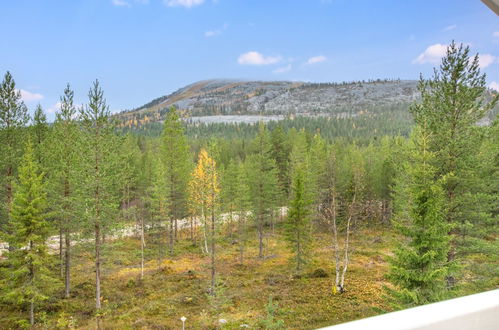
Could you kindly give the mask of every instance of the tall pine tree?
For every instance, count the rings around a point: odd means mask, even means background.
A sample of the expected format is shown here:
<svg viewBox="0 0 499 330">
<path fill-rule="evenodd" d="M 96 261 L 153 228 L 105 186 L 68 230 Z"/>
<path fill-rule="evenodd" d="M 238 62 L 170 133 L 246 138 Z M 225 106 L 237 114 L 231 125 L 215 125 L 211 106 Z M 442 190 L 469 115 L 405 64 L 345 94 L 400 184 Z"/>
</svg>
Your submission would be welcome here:
<svg viewBox="0 0 499 330">
<path fill-rule="evenodd" d="M 81 229 L 81 222 L 77 212 L 82 210 L 78 208 L 78 197 L 76 194 L 78 179 L 77 171 L 82 169 L 79 165 L 80 161 L 81 136 L 79 127 L 76 121 L 77 110 L 74 104 L 74 94 L 68 83 L 63 94 L 60 98 L 60 109 L 56 114 L 56 119 L 49 137 L 50 141 L 48 148 L 50 152 L 48 158 L 51 165 L 51 171 L 48 173 L 50 186 L 50 197 L 58 222 L 60 241 L 59 247 L 60 253 L 61 273 L 63 273 L 65 285 L 65 297 L 68 298 L 70 294 L 71 260 L 71 234 Z"/>
<path fill-rule="evenodd" d="M 396 227 L 403 238 L 394 252 L 394 256 L 390 260 L 390 269 L 388 277 L 395 287 L 389 290 L 396 303 L 403 306 L 409 306 L 423 304 L 440 300 L 445 296 L 446 285 L 445 278 L 448 272 L 447 261 L 447 254 L 449 250 L 449 238 L 448 234 L 449 226 L 445 218 L 445 196 L 440 182 L 435 180 L 436 169 L 432 164 L 436 155 L 430 151 L 430 135 L 423 130 L 414 133 L 414 148 L 411 161 L 407 169 L 407 191 L 409 195 L 399 197 L 408 199 L 408 211 L 398 214 L 395 221 Z"/>
<path fill-rule="evenodd" d="M 29 310 L 29 316 L 30 324 L 33 325 L 35 321 L 34 311 L 36 305 L 47 299 L 50 295 L 56 280 L 52 277 L 48 267 L 50 258 L 47 249 L 46 242 L 50 232 L 46 187 L 43 181 L 44 174 L 40 172 L 38 163 L 35 159 L 32 143 L 28 141 L 25 154 L 19 168 L 19 178 L 18 183 L 14 185 L 14 191 L 12 207 L 10 214 L 10 222 L 11 234 L 7 236 L 9 245 L 15 248 L 7 254 L 7 261 L 9 267 L 5 268 L 6 274 L 3 274 L 0 287 L 4 290 L 3 299 L 25 307 Z"/>
<path fill-rule="evenodd" d="M 114 127 L 111 121 L 110 114 L 103 92 L 97 79 L 88 93 L 89 101 L 88 105 L 80 111 L 83 127 L 84 150 L 82 150 L 84 157 L 82 161 L 82 182 L 80 182 L 82 201 L 85 211 L 86 221 L 89 227 L 93 229 L 95 242 L 96 309 L 98 313 L 101 308 L 101 253 L 104 234 L 116 217 L 119 205 L 117 180 L 120 168 L 116 152 L 120 147 L 119 142 L 113 131 Z"/>
<path fill-rule="evenodd" d="M 278 179 L 275 161 L 271 156 L 271 147 L 267 130 L 264 124 L 260 123 L 259 128 L 259 132 L 253 143 L 254 153 L 247 158 L 248 181 L 250 189 L 250 198 L 252 206 L 253 217 L 256 223 L 258 233 L 259 245 L 259 257 L 262 258 L 264 254 L 263 248 L 264 232 L 264 228 L 267 221 L 271 219 L 272 213 L 277 203 L 277 197 L 279 192 L 278 187 Z"/>
<path fill-rule="evenodd" d="M 23 148 L 22 142 L 25 135 L 25 127 L 29 120 L 28 110 L 21 98 L 21 93 L 16 88 L 15 82 L 10 72 L 6 72 L 3 80 L 0 84 L 0 142 L 2 146 L 0 150 L 0 231 L 6 232 L 6 225 L 8 221 L 12 202 L 12 186 L 22 154 Z"/>
<path fill-rule="evenodd" d="M 410 110 L 417 124 L 432 136 L 429 147 L 429 151 L 434 152 L 435 156 L 432 164 L 436 170 L 435 176 L 446 178 L 443 182 L 447 206 L 445 217 L 448 222 L 454 225 L 452 233 L 454 237 L 468 233 L 473 230 L 472 225 L 468 220 L 466 209 L 473 206 L 474 201 L 466 196 L 466 192 L 474 189 L 473 185 L 475 181 L 469 180 L 474 168 L 477 168 L 477 156 L 479 141 L 474 126 L 499 100 L 498 94 L 490 102 L 486 102 L 486 76 L 480 72 L 479 57 L 470 58 L 470 50 L 469 46 L 457 45 L 453 42 L 447 49 L 446 55 L 431 79 L 425 80 L 421 78 L 419 86 L 422 101 L 411 106 Z M 448 256 L 449 261 L 455 259 L 458 249 L 459 241 L 455 238 Z M 450 286 L 455 280 L 451 275 L 448 279 Z"/>
<path fill-rule="evenodd" d="M 165 175 L 167 176 L 170 195 L 169 198 L 170 203 L 169 206 L 170 227 L 169 238 L 169 250 L 172 255 L 177 234 L 177 221 L 188 215 L 187 204 L 187 189 L 190 171 L 192 167 L 190 152 L 185 134 L 183 125 L 175 108 L 171 106 L 164 123 L 161 139 L 162 143 L 161 145 L 162 151 L 161 155 L 165 170 Z"/>
</svg>

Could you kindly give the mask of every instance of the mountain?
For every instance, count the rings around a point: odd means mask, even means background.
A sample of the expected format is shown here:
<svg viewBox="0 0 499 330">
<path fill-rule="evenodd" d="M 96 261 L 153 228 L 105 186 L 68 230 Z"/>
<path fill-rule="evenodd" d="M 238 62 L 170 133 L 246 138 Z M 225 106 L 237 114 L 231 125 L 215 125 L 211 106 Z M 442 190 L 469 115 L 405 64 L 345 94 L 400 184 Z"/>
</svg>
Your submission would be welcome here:
<svg viewBox="0 0 499 330">
<path fill-rule="evenodd" d="M 352 115 L 381 108 L 394 107 L 407 109 L 407 104 L 413 101 L 417 96 L 417 81 L 409 80 L 381 80 L 344 83 L 315 83 L 280 81 L 205 80 L 188 85 L 168 95 L 160 97 L 136 109 L 120 113 L 117 117 L 127 124 L 155 122 L 162 120 L 169 107 L 174 106 L 185 116 L 230 115 L 289 115 L 294 114 L 339 116 L 346 114 Z"/>
</svg>

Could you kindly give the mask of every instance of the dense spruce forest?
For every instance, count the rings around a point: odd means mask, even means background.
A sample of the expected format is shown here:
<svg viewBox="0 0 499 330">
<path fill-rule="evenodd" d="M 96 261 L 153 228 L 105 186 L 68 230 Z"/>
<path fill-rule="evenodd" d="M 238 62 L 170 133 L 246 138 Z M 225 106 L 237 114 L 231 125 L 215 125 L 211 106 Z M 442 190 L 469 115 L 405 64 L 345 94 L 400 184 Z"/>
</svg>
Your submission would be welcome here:
<svg viewBox="0 0 499 330">
<path fill-rule="evenodd" d="M 399 111 L 345 118 L 295 117 L 263 124 L 195 124 L 182 120 L 183 109 L 168 108 L 164 122 L 123 129 L 110 113 L 102 86 L 95 80 L 88 93 L 88 103 L 81 108 L 74 103 L 74 92 L 69 84 L 63 90 L 55 122 L 48 123 L 42 107 L 38 106 L 31 117 L 9 71 L 0 83 L 0 243 L 0 328 L 72 329 L 104 328 L 179 329 L 183 324 L 192 329 L 234 329 L 242 327 L 265 329 L 311 329 L 498 287 L 499 154 L 499 123 L 496 118 L 490 126 L 476 124 L 498 104 L 499 96 L 488 91 L 476 57 L 470 56 L 470 48 L 452 43 L 433 77 L 419 81 L 419 100 L 407 105 L 406 115 Z"/>
</svg>

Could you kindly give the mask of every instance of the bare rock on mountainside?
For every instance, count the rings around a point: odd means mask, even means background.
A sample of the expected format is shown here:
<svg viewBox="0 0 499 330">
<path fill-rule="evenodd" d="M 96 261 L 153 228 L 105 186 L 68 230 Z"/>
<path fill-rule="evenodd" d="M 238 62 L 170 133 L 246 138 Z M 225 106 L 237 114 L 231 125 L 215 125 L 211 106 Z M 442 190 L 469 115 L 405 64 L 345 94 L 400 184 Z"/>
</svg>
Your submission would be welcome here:
<svg viewBox="0 0 499 330">
<path fill-rule="evenodd" d="M 314 83 L 279 81 L 247 81 L 225 80 L 207 80 L 194 83 L 182 88 L 171 94 L 156 99 L 134 110 L 120 113 L 119 117 L 124 120 L 131 119 L 141 119 L 146 116 L 151 121 L 161 120 L 169 107 L 174 106 L 191 116 L 214 115 L 257 115 L 322 114 L 336 114 L 353 110 L 360 111 L 364 108 L 371 106 L 379 106 L 412 102 L 417 96 L 417 82 L 412 80 L 380 80 L 365 82 L 339 83 Z"/>
<path fill-rule="evenodd" d="M 371 112 L 399 111 L 406 112 L 409 104 L 418 99 L 419 95 L 417 88 L 418 84 L 417 80 L 376 80 L 340 83 L 316 83 L 281 81 L 261 81 L 221 80 L 220 79 L 199 81 L 184 87 L 170 94 L 158 98 L 136 109 L 119 113 L 116 117 L 126 126 L 135 126 L 163 120 L 170 107 L 175 106 L 183 117 L 224 116 L 269 116 L 280 117 L 296 115 L 313 116 L 333 116 L 337 118 L 353 117 Z M 483 119 L 482 125 L 487 125 L 497 111 Z"/>
</svg>

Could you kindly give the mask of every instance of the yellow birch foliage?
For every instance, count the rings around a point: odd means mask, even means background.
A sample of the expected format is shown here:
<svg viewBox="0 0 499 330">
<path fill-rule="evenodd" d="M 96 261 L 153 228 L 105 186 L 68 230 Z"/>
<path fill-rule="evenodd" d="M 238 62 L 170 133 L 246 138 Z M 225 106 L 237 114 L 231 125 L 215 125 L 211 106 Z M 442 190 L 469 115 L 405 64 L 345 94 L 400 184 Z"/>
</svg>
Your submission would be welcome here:
<svg viewBox="0 0 499 330">
<path fill-rule="evenodd" d="M 200 213 L 205 216 L 216 205 L 220 190 L 218 182 L 218 177 L 216 169 L 216 162 L 210 157 L 205 149 L 201 149 L 198 158 L 197 164 L 191 176 L 191 180 L 189 184 L 190 200 L 191 207 L 196 213 Z"/>
</svg>

